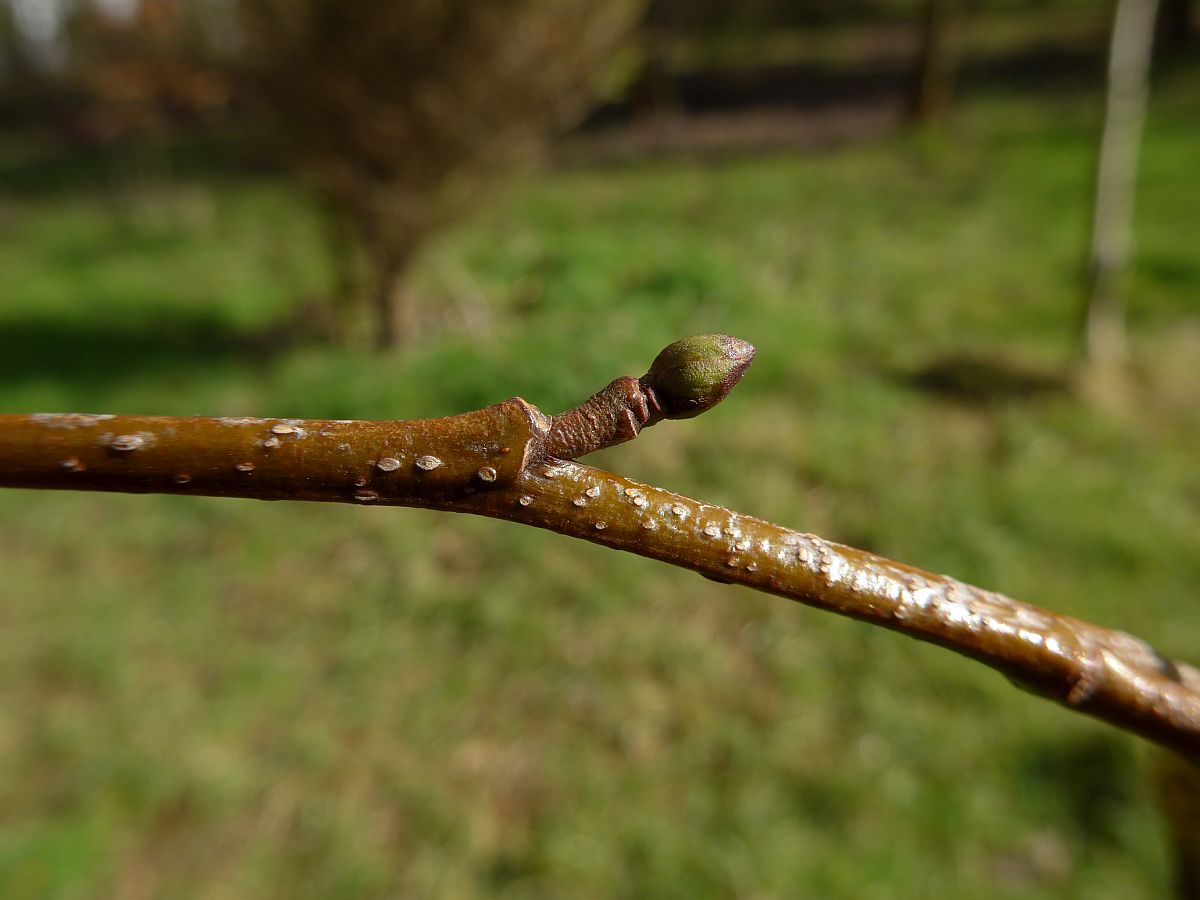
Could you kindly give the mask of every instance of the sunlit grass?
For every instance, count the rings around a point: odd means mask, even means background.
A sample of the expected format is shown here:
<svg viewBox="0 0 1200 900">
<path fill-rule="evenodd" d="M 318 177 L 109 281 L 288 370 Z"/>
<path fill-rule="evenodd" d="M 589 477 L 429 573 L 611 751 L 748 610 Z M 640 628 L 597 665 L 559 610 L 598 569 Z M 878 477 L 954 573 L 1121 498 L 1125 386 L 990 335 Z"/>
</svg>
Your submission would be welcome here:
<svg viewBox="0 0 1200 900">
<path fill-rule="evenodd" d="M 947 652 L 638 559 L 510 525 L 423 512 L 176 498 L 0 493 L 0 895 L 7 897 L 929 897 L 1156 897 L 1166 892 L 1166 862 L 1137 743 L 1030 697 Z M 694 421 L 664 424 L 598 460 L 626 473 L 1142 634 L 1170 655 L 1200 659 L 1200 515 L 1197 269 L 1196 91 L 1170 85 L 1147 135 L 1131 313 L 1136 359 L 1130 404 L 1090 408 L 1066 393 L 972 401 L 919 391 L 910 375 L 950 354 L 974 353 L 1059 372 L 1072 355 L 1096 107 L 997 100 L 966 108 L 950 131 L 827 155 L 558 171 L 528 182 L 432 252 L 417 279 L 428 317 L 426 341 L 393 360 L 272 340 L 266 328 L 329 284 L 312 214 L 279 185 L 262 180 L 188 184 L 158 218 L 120 206 L 105 191 L 65 188 L 8 202 L 0 245 L 0 404 L 4 409 L 366 417 L 438 415 L 520 394 L 553 413 L 622 373 L 638 374 L 662 345 L 686 333 L 722 329 L 760 346 L 756 367 L 726 404 Z"/>
</svg>

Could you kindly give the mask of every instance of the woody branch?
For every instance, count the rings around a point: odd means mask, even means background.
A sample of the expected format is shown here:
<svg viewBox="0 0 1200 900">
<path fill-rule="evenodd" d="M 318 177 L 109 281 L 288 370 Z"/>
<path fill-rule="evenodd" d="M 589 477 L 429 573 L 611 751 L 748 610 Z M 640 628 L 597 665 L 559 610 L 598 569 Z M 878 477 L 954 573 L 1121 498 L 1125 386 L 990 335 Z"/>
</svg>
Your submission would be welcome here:
<svg viewBox="0 0 1200 900">
<path fill-rule="evenodd" d="M 987 664 L 1031 691 L 1200 760 L 1200 670 L 1165 658 L 1136 637 L 1055 613 L 971 585 L 580 464 L 577 457 L 632 438 L 663 418 L 685 418 L 707 410 L 728 394 L 750 365 L 755 350 L 743 341 L 715 334 L 678 341 L 662 352 L 644 377 L 622 377 L 573 410 L 551 418 L 518 397 L 461 416 L 417 421 L 351 421 L 34 414 L 0 416 L 0 487 L 146 492 L 414 506 L 481 515 L 531 525 L 687 568 L 719 581 L 737 583 L 871 623 L 937 644 Z"/>
</svg>

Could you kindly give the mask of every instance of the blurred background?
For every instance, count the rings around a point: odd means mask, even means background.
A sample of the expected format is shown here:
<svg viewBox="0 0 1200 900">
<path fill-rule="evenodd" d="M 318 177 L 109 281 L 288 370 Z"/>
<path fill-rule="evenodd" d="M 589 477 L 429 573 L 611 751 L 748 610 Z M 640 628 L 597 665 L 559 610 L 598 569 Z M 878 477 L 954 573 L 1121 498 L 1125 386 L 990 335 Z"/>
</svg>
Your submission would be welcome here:
<svg viewBox="0 0 1200 900">
<path fill-rule="evenodd" d="M 516 395 L 557 413 L 620 374 L 640 374 L 663 345 L 689 333 L 727 331 L 759 346 L 758 362 L 727 404 L 696 420 L 666 424 L 596 458 L 597 465 L 1142 635 L 1169 657 L 1200 661 L 1200 308 L 1200 9 L 1187 0 L 1123 1 L 1115 78 L 1107 77 L 1115 4 L 1094 0 L 507 0 L 0 0 L 0 407 L 4 410 L 398 419 L 455 413 Z M 1173 866 L 1143 744 L 1018 692 L 997 676 L 938 648 L 636 558 L 512 525 L 427 512 L 192 498 L 7 492 L 0 495 L 0 895 L 13 898 L 716 897 L 1165 897 Z"/>
</svg>

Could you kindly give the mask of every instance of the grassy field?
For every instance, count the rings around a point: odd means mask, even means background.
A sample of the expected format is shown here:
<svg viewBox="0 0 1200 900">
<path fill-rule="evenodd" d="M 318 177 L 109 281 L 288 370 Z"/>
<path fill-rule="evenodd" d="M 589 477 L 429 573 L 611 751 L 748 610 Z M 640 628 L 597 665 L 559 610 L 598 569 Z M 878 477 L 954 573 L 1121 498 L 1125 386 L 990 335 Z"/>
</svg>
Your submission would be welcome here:
<svg viewBox="0 0 1200 900">
<path fill-rule="evenodd" d="M 418 511 L 176 498 L 0 493 L 0 896 L 8 898 L 730 897 L 747 898 L 1144 898 L 1165 896 L 1169 877 L 1142 744 L 1016 691 L 999 677 L 933 647 L 648 562 L 510 525 Z M 282 185 L 258 177 L 210 177 L 132 199 L 117 170 L 0 159 L 0 409 L 376 418 L 453 413 L 516 394 L 555 412 L 622 373 L 639 374 L 661 346 L 689 332 L 725 330 L 759 346 L 756 367 L 724 406 L 694 421 L 664 424 L 595 460 L 627 474 L 1141 634 L 1169 655 L 1200 661 L 1200 374 L 1200 180 L 1196 180 L 1200 81 L 1186 72 L 1161 85 L 1148 129 L 1139 210 L 1139 256 L 1131 287 L 1135 370 L 1125 399 L 1091 406 L 1061 391 L 1018 396 L 989 383 L 951 395 L 927 391 L 913 374 L 963 354 L 1059 370 L 1072 356 L 1097 107 L 1093 98 L 977 99 L 942 136 L 899 138 L 834 154 L 581 168 L 538 176 L 437 247 L 418 274 L 428 338 L 391 360 L 286 341 L 279 322 L 330 283 L 313 218 Z"/>
</svg>

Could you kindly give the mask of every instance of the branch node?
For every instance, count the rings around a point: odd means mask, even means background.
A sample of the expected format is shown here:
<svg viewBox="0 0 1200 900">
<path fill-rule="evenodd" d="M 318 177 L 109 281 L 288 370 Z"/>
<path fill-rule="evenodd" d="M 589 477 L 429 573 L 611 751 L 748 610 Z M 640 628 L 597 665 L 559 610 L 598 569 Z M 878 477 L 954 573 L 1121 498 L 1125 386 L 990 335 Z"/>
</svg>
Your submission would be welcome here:
<svg viewBox="0 0 1200 900">
<path fill-rule="evenodd" d="M 725 398 L 749 368 L 756 351 L 748 342 L 722 334 L 704 334 L 676 341 L 660 352 L 645 375 L 641 379 L 623 375 L 577 407 L 553 418 L 546 442 L 546 455 L 562 459 L 574 459 L 603 448 L 631 440 L 643 429 L 665 419 L 690 418 L 710 409 Z"/>
</svg>

